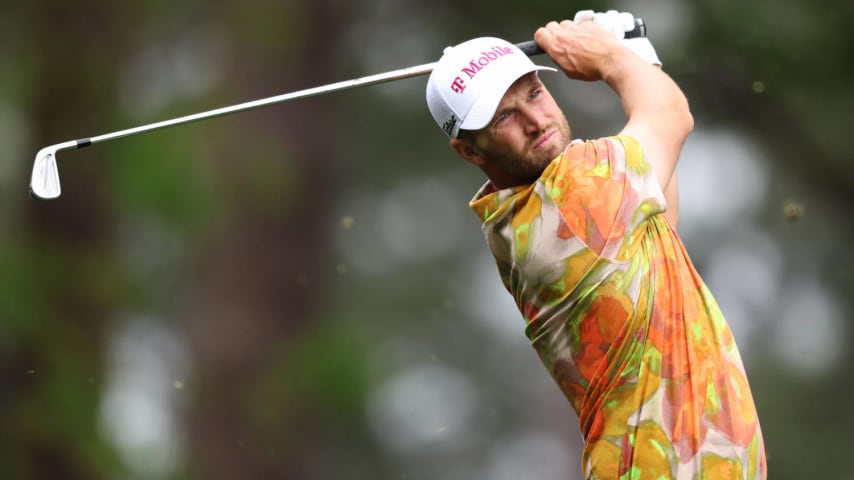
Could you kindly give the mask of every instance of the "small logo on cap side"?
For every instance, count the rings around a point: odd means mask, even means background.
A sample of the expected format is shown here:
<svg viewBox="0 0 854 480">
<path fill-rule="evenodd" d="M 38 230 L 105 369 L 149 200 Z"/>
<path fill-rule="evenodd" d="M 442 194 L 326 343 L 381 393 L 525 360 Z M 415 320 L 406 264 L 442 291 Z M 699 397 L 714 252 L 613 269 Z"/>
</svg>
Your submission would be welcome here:
<svg viewBox="0 0 854 480">
<path fill-rule="evenodd" d="M 450 117 L 442 126 L 442 128 L 448 136 L 453 136 L 453 131 L 455 127 L 458 122 L 458 119 L 455 114 L 452 113 Z"/>
</svg>

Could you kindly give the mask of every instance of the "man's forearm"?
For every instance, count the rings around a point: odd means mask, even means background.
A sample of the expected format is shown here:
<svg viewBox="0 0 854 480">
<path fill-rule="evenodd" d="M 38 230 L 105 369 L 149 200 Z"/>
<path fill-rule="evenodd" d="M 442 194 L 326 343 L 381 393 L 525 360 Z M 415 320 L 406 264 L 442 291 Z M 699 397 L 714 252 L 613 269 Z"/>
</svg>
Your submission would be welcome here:
<svg viewBox="0 0 854 480">
<path fill-rule="evenodd" d="M 629 122 L 640 120 L 658 125 L 657 130 L 671 132 L 674 127 L 686 136 L 691 130 L 693 123 L 687 100 L 681 90 L 671 78 L 658 67 L 646 63 L 626 48 L 618 53 L 609 71 L 604 72 L 603 78 L 619 96 Z"/>
<path fill-rule="evenodd" d="M 628 119 L 624 133 L 633 135 L 638 139 L 655 171 L 662 189 L 666 191 L 674 171 L 684 141 L 693 128 L 693 120 L 686 97 L 673 79 L 659 68 L 646 63 L 628 49 L 624 48 L 614 54 L 613 60 L 603 72 L 603 78 L 619 96 Z"/>
</svg>

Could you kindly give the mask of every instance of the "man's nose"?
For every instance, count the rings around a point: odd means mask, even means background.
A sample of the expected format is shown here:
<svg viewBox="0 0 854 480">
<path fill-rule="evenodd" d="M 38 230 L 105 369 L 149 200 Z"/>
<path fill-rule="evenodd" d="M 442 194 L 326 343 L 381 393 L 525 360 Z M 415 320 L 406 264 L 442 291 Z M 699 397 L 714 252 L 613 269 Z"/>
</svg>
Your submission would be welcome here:
<svg viewBox="0 0 854 480">
<path fill-rule="evenodd" d="M 519 113 L 522 118 L 524 127 L 526 133 L 531 134 L 538 133 L 544 128 L 546 121 L 545 117 L 536 109 L 527 106 L 520 108 Z"/>
</svg>

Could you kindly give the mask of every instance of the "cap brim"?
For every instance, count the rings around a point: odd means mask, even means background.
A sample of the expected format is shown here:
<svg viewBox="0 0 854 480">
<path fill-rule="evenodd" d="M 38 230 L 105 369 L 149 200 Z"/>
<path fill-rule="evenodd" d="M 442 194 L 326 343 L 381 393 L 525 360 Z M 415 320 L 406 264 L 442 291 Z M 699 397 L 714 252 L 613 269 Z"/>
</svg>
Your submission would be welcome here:
<svg viewBox="0 0 854 480">
<path fill-rule="evenodd" d="M 532 67 L 521 71 L 518 76 L 514 77 L 505 78 L 490 84 L 488 89 L 484 91 L 474 103 L 459 128 L 466 130 L 478 130 L 488 125 L 491 121 L 500 103 L 508 89 L 520 78 L 529 73 L 536 71 L 546 71 L 557 72 L 556 68 L 533 65 Z"/>
</svg>

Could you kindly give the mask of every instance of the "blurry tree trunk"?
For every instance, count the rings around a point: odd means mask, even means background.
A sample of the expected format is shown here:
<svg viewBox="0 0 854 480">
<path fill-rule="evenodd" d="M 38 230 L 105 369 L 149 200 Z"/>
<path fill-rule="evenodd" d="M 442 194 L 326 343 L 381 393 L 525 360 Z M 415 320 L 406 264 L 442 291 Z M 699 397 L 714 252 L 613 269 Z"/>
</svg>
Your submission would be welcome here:
<svg viewBox="0 0 854 480">
<path fill-rule="evenodd" d="M 189 334 L 197 378 L 196 398 L 190 409 L 189 468 L 196 479 L 271 479 L 304 478 L 307 467 L 304 451 L 311 440 L 311 424 L 262 425 L 250 404 L 262 371 L 269 368 L 272 357 L 282 348 L 282 343 L 305 327 L 322 292 L 317 291 L 330 207 L 335 134 L 331 99 L 327 97 L 246 113 L 230 123 L 228 138 L 219 143 L 216 171 L 219 195 L 230 213 L 214 236 L 201 246 L 188 318 Z M 230 70 L 229 84 L 236 85 L 242 99 L 304 88 L 331 79 L 331 65 L 340 30 L 338 23 L 347 16 L 334 8 L 336 1 L 301 2 L 299 18 L 277 19 L 281 42 L 288 45 L 269 45 L 269 38 L 253 46 L 238 45 L 245 52 L 256 46 L 269 57 L 238 61 Z M 283 11 L 262 1 L 232 6 L 229 15 L 268 23 Z M 274 86 L 277 90 L 259 92 L 259 85 Z M 287 27 L 299 26 L 300 37 Z M 279 78 L 268 78 L 271 72 Z"/>
<path fill-rule="evenodd" d="M 59 163 L 65 174 L 62 199 L 54 202 L 24 201 L 26 225 L 17 259 L 23 264 L 20 280 L 31 295 L 11 299 L 27 317 L 13 322 L 23 330 L 0 368 L 6 389 L 0 442 L 11 456 L 2 455 L 3 470 L 13 478 L 48 479 L 82 479 L 105 478 L 118 467 L 105 454 L 96 459 L 90 452 L 108 452 L 96 429 L 105 327 L 114 308 L 114 298 L 104 295 L 104 279 L 117 271 L 108 254 L 113 211 L 98 186 L 104 162 L 94 150 L 85 163 Z M 103 128 L 94 119 L 110 118 L 116 77 L 110 68 L 120 59 L 125 33 L 115 28 L 110 4 L 95 0 L 72 3 L 22 2 L 13 14 L 22 28 L 19 40 L 28 46 L 26 64 L 32 71 L 25 97 L 18 99 L 32 116 L 34 129 L 32 140 L 39 148 Z M 26 185 L 21 183 L 20 196 L 26 195 Z"/>
</svg>

